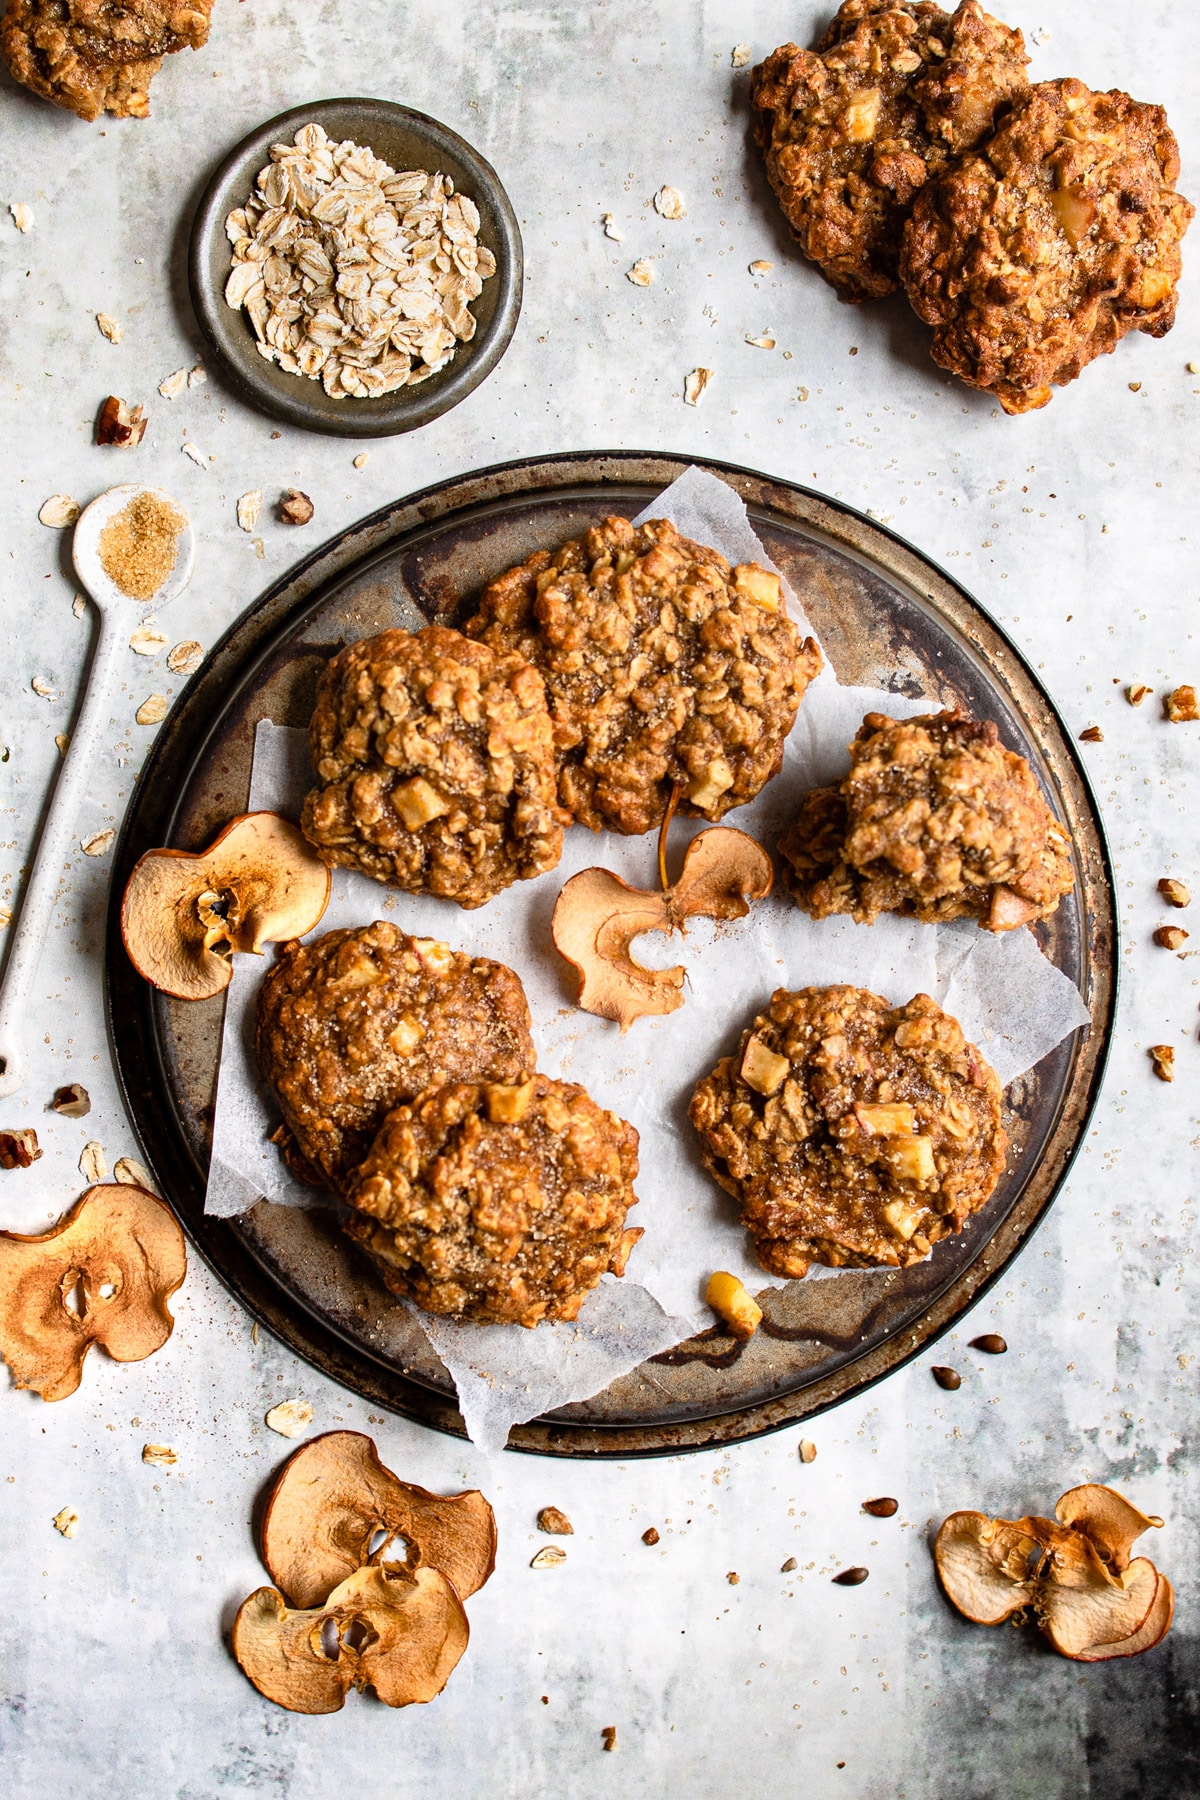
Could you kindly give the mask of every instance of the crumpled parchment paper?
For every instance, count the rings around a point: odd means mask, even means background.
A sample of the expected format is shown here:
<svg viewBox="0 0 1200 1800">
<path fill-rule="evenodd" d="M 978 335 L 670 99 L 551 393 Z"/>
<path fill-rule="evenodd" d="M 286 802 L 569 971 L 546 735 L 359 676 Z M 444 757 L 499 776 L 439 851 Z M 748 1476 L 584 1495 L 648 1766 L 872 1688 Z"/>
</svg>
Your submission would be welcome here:
<svg viewBox="0 0 1200 1800">
<path fill-rule="evenodd" d="M 812 922 L 779 890 L 739 922 L 693 921 L 685 937 L 645 936 L 635 950 L 649 966 L 686 965 L 687 1004 L 671 1016 L 638 1020 L 626 1035 L 575 1007 L 576 977 L 552 947 L 549 916 L 564 881 L 584 866 L 604 865 L 635 886 L 656 886 L 656 840 L 569 830 L 560 866 L 535 882 L 519 883 L 481 909 L 468 913 L 443 900 L 399 894 L 357 874 L 334 870 L 332 902 L 317 931 L 389 918 L 405 929 L 507 963 L 519 972 L 528 994 L 540 1069 L 585 1085 L 598 1101 L 633 1122 L 640 1134 L 639 1202 L 629 1221 L 646 1229 L 622 1282 L 607 1278 L 585 1303 L 576 1323 L 525 1329 L 463 1325 L 414 1313 L 454 1379 L 469 1435 L 484 1450 L 502 1449 L 511 1425 L 585 1397 L 712 1321 L 702 1299 L 708 1275 L 719 1267 L 740 1276 L 753 1292 L 779 1282 L 758 1267 L 732 1201 L 704 1172 L 686 1110 L 695 1081 L 727 1053 L 774 989 L 849 981 L 901 1003 L 924 991 L 954 1014 L 1007 1086 L 1090 1017 L 1076 986 L 1044 958 L 1028 929 L 993 937 L 968 922 L 938 928 L 887 916 L 868 929 L 843 918 Z M 229 1217 L 265 1198 L 280 1204 L 311 1204 L 313 1192 L 294 1181 L 268 1137 L 279 1115 L 253 1064 L 253 1005 L 264 968 L 254 958 L 237 958 L 228 994 L 206 1211 Z M 842 687 L 828 667 L 808 690 L 778 778 L 726 821 L 771 846 L 804 791 L 844 771 L 847 745 L 869 709 L 907 717 L 930 705 L 876 689 Z M 684 535 L 720 549 L 731 562 L 768 561 L 736 493 L 714 477 L 691 468 L 640 517 L 668 517 Z M 265 722 L 258 726 L 250 805 L 296 817 L 309 780 L 306 733 Z M 670 841 L 673 869 L 702 821 L 680 821 Z M 792 615 L 805 624 L 793 595 Z"/>
</svg>

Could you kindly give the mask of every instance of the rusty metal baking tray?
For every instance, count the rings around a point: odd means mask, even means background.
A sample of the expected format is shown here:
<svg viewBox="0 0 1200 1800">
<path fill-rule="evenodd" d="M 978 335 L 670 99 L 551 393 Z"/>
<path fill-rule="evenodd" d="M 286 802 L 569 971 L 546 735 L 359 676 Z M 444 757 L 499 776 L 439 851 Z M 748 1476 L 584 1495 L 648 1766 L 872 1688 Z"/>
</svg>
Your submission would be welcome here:
<svg viewBox="0 0 1200 1800">
<path fill-rule="evenodd" d="M 130 868 L 153 845 L 198 849 L 246 805 L 255 723 L 307 724 L 318 670 L 336 645 L 385 628 L 448 619 L 483 583 L 539 546 L 571 537 L 612 511 L 633 515 L 683 471 L 685 458 L 619 451 L 530 459 L 469 474 L 394 503 L 326 544 L 251 605 L 208 657 L 162 728 L 129 807 L 116 857 L 108 938 L 108 1020 L 118 1071 L 146 1158 L 198 1251 L 254 1316 L 299 1354 L 362 1397 L 441 1431 L 463 1434 L 452 1383 L 417 1327 L 391 1336 L 392 1354 L 371 1349 L 389 1298 L 322 1212 L 260 1204 L 238 1220 L 207 1219 L 203 1210 L 223 1001 L 185 1004 L 155 993 L 135 975 L 120 946 L 118 904 Z M 1093 1019 L 1009 1090 L 1007 1125 L 1015 1148 L 1005 1178 L 985 1208 L 925 1263 L 885 1279 L 878 1271 L 846 1272 L 835 1282 L 797 1282 L 767 1294 L 763 1327 L 745 1344 L 709 1330 L 648 1362 L 598 1395 L 513 1430 L 509 1447 L 541 1454 L 620 1458 L 714 1447 L 798 1422 L 866 1388 L 921 1351 L 957 1321 L 1009 1264 L 1055 1198 L 1084 1135 L 1101 1079 L 1115 1000 L 1116 922 L 1110 867 L 1095 803 L 1065 726 L 1021 655 L 964 589 L 885 528 L 816 493 L 739 468 L 705 464 L 743 496 L 759 535 L 802 599 L 840 680 L 951 703 L 997 720 L 1004 741 L 1030 759 L 1072 833 L 1080 875 L 1075 895 L 1037 929 L 1048 956 L 1081 987 Z"/>
</svg>

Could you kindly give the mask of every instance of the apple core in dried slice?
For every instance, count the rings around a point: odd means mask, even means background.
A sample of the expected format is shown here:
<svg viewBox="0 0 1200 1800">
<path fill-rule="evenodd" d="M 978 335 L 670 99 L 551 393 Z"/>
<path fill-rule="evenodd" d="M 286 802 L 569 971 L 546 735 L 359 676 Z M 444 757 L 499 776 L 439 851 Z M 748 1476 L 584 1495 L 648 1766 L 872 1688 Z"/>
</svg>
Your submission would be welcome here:
<svg viewBox="0 0 1200 1800">
<path fill-rule="evenodd" d="M 273 1580 L 294 1606 L 314 1608 L 354 1571 L 371 1563 L 389 1572 L 432 1567 L 443 1571 L 464 1600 L 484 1585 L 495 1567 L 496 1531 L 493 1510 L 478 1490 L 440 1497 L 399 1479 L 381 1463 L 372 1439 L 355 1431 L 336 1431 L 315 1438 L 292 1455 L 279 1474 L 265 1507 L 261 1534 L 263 1560 Z M 380 1532 L 384 1541 L 371 1548 Z"/>
</svg>

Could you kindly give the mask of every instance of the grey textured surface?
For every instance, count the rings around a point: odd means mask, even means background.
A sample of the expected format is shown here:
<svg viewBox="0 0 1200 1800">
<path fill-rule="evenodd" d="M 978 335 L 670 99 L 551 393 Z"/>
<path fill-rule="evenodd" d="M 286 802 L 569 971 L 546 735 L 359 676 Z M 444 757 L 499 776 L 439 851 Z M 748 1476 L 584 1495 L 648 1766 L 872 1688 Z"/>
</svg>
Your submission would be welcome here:
<svg viewBox="0 0 1200 1800">
<path fill-rule="evenodd" d="M 1111 835 L 1125 928 L 1123 1005 L 1104 1101 L 1065 1195 L 1011 1275 L 939 1351 L 811 1428 L 820 1455 L 803 1467 L 793 1431 L 722 1456 L 592 1468 L 478 1454 L 367 1410 L 264 1340 L 201 1266 L 192 1267 L 171 1345 L 145 1365 L 119 1367 L 94 1354 L 78 1395 L 56 1406 L 0 1391 L 0 1778 L 9 1796 L 284 1794 L 307 1800 L 339 1789 L 416 1796 L 847 1794 L 858 1800 L 1150 1800 L 1200 1792 L 1196 1401 L 1197 962 L 1152 947 L 1158 876 L 1177 872 L 1200 890 L 1199 726 L 1164 725 L 1156 699 L 1131 711 L 1122 684 L 1200 681 L 1194 503 L 1200 456 L 1200 326 L 1193 246 L 1177 331 L 1162 344 L 1134 338 L 1040 414 L 1014 421 L 940 377 L 901 302 L 860 313 L 843 306 L 789 250 L 746 150 L 746 72 L 730 70 L 732 45 L 804 41 L 825 7 L 660 0 L 591 5 L 220 0 L 208 49 L 171 60 L 153 88 L 153 119 L 87 127 L 4 85 L 0 294 L 4 463 L 3 902 L 11 904 L 87 654 L 90 623 L 73 618 L 65 544 L 35 518 L 50 492 L 91 493 L 133 475 L 161 482 L 187 506 L 198 532 L 197 576 L 162 628 L 208 644 L 291 560 L 348 521 L 441 475 L 534 451 L 620 444 L 704 452 L 814 484 L 886 519 L 968 584 L 1028 652 L 1075 731 L 1097 722 L 1106 741 L 1085 748 Z M 167 403 L 156 383 L 199 353 L 183 283 L 187 217 L 209 167 L 261 117 L 311 96 L 370 91 L 429 110 L 480 146 L 513 195 L 529 254 L 526 308 L 506 362 L 460 409 L 413 437 L 375 446 L 359 472 L 350 445 L 273 429 L 209 382 Z M 482 1484 L 500 1515 L 498 1574 L 470 1604 L 474 1641 L 447 1692 L 428 1709 L 396 1714 L 353 1696 L 340 1716 L 311 1720 L 279 1713 L 247 1687 L 221 1640 L 239 1599 L 262 1580 L 249 1527 L 256 1495 L 286 1449 L 261 1418 L 284 1395 L 310 1399 L 320 1425 L 371 1429 L 388 1464 L 429 1487 Z M 931 1580 L 927 1527 L 955 1506 L 1046 1510 L 1064 1486 L 1109 1479 L 1168 1521 L 1152 1552 L 1179 1587 L 1178 1623 L 1164 1648 L 1132 1664 L 1083 1668 L 1048 1656 L 1027 1634 L 970 1627 L 949 1613 Z M 0 1122 L 37 1125 L 47 1153 L 30 1171 L 0 1175 L 0 1223 L 40 1230 L 81 1190 L 76 1161 L 86 1138 L 134 1152 L 111 1077 L 100 1002 L 106 863 L 78 856 L 52 919 L 31 1081 Z M 1200 191 L 1200 14 L 1156 0 L 1130 13 L 1114 0 L 1007 8 L 1032 37 L 1035 75 L 1070 73 L 1165 103 L 1184 149 L 1184 191 Z M 180 681 L 133 653 L 78 835 L 117 824 L 149 737 L 133 710 Z M 295 485 L 314 497 L 314 524 L 299 531 L 262 518 L 263 559 L 233 519 L 238 494 Z M 148 406 L 151 430 L 132 455 L 90 447 L 92 417 L 108 391 Z M 564 1569 L 530 1572 L 536 1508 L 552 1502 L 575 1520 Z M 88 1120 L 43 1112 L 54 1086 L 73 1078 L 93 1092 Z M 717 374 L 699 410 L 682 405 L 682 377 L 699 363 Z M 685 193 L 686 220 L 659 220 L 649 202 L 664 181 Z M 1176 1045 L 1176 1084 L 1152 1079 L 1145 1047 Z M 993 1328 L 1010 1340 L 1003 1360 L 968 1352 L 965 1339 Z M 901 1499 L 894 1521 L 870 1520 L 859 1502 L 881 1492 Z M 144 1441 L 174 1444 L 177 1470 L 143 1467 Z M 864 1587 L 831 1587 L 831 1573 L 853 1561 L 872 1568 Z M 63 1504 L 80 1511 L 79 1537 L 65 1542 L 49 1522 Z M 624 274 L 637 256 L 653 258 L 657 283 L 639 290 Z M 933 1360 L 964 1370 L 953 1395 L 930 1381 Z M 118 347 L 95 329 L 101 309 L 126 327 Z M 31 205 L 34 231 L 16 233 L 6 207 Z M 215 459 L 203 470 L 179 452 L 184 435 Z M 65 697 L 48 703 L 29 689 L 37 674 Z M 615 213 L 625 241 L 604 238 L 601 212 Z M 745 345 L 771 326 L 777 351 Z"/>
</svg>

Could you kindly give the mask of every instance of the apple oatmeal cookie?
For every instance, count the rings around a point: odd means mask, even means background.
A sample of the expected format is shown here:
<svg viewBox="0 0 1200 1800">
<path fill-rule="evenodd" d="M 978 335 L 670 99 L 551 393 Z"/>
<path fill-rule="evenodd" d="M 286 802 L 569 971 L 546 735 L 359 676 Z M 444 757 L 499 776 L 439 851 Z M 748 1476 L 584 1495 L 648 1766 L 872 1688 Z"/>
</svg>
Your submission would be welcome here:
<svg viewBox="0 0 1200 1800">
<path fill-rule="evenodd" d="M 924 1259 L 938 1240 L 958 1231 L 994 1190 L 1004 1167 L 1008 1140 L 1001 1124 L 1001 1083 L 954 1020 L 923 994 L 898 1009 L 864 989 L 847 985 L 778 992 L 742 1039 L 737 1052 L 697 1084 L 690 1110 L 706 1165 L 717 1181 L 738 1200 L 762 1267 L 777 1275 L 802 1279 L 813 1262 L 835 1267 L 906 1266 Z"/>
<path fill-rule="evenodd" d="M 213 0 L 9 0 L 0 29 L 0 48 L 12 76 L 27 89 L 90 122 L 106 112 L 119 117 L 146 117 L 149 113 L 149 87 L 165 56 L 187 48 L 198 49 L 207 41 Z"/>
<path fill-rule="evenodd" d="M 367 1152 L 387 1112 L 436 1082 L 471 1080 L 517 1081 L 536 1064 L 526 997 L 518 976 L 503 964 L 457 952 L 434 940 L 409 936 L 389 922 L 377 922 L 364 928 L 331 930 L 310 943 L 286 942 L 260 988 L 256 1017 L 257 1063 L 277 1097 L 284 1118 L 283 1153 L 299 1178 L 338 1191 Z"/>
<path fill-rule="evenodd" d="M 620 1276 L 641 1229 L 625 1227 L 638 1165 L 638 1134 L 631 1125 L 596 1105 L 582 1087 L 538 1074 L 514 1085 L 453 1083 L 434 1088 L 389 1114 L 369 1154 L 345 1188 L 354 1212 L 344 1228 L 371 1256 L 388 1286 L 429 1312 L 464 1320 L 535 1327 L 540 1321 L 573 1320 L 585 1297 L 607 1271 Z"/>
<path fill-rule="evenodd" d="M 848 301 L 879 299 L 898 288 L 902 233 L 914 199 L 929 177 L 990 133 L 998 107 L 1027 87 L 1023 36 L 987 14 L 976 0 L 965 0 L 951 16 L 930 0 L 846 0 L 815 52 L 784 44 L 754 71 L 752 98 L 758 113 L 757 135 L 773 190 L 803 251 Z"/>
<path fill-rule="evenodd" d="M 562 852 L 562 827 L 556 803 L 552 730 L 541 677 L 521 655 L 491 649 L 442 626 L 431 626 L 414 634 L 394 628 L 352 645 L 335 655 L 321 678 L 310 728 L 310 755 L 318 783 L 305 800 L 301 828 L 326 863 L 355 869 L 404 890 L 452 899 L 465 908 L 479 907 L 516 880 L 531 879 L 555 867 Z"/>
<path fill-rule="evenodd" d="M 543 675 L 553 722 L 560 804 L 580 823 L 636 836 L 658 826 L 677 788 L 686 810 L 714 821 L 752 799 L 781 766 L 784 743 L 806 689 L 823 664 L 815 639 L 803 640 L 787 613 L 779 577 L 754 563 L 733 567 L 716 551 L 683 538 L 667 520 L 654 520 L 636 528 L 624 518 L 612 517 L 553 552 L 541 550 L 490 583 L 465 631 L 500 652 L 521 654 Z"/>
<path fill-rule="evenodd" d="M 1181 166 L 1178 147 L 1162 107 L 1135 102 L 1123 92 L 1094 93 L 1079 80 L 1065 79 L 1034 86 L 1003 118 L 994 136 L 920 193 L 906 230 L 901 275 L 913 308 L 935 331 L 933 359 L 971 385 L 995 394 L 1006 413 L 1019 414 L 1047 405 L 1054 386 L 1073 381 L 1093 358 L 1111 352 L 1130 330 L 1161 338 L 1174 324 L 1181 265 L 1181 243 L 1195 209 L 1175 188 Z"/>
<path fill-rule="evenodd" d="M 818 919 L 844 913 L 870 925 L 884 912 L 898 912 L 932 923 L 973 916 L 986 931 L 1001 932 L 1051 914 L 1075 883 L 1068 835 L 1051 811 L 1026 759 L 1000 745 L 996 724 L 946 712 L 900 720 L 871 712 L 849 747 L 852 768 L 840 784 L 810 791 L 780 842 L 785 881 L 801 909 Z"/>
</svg>

